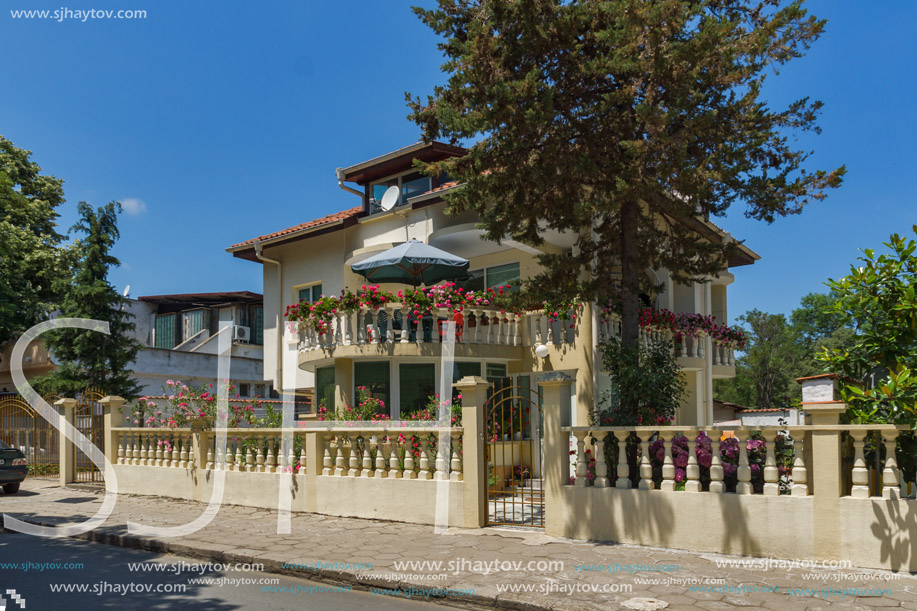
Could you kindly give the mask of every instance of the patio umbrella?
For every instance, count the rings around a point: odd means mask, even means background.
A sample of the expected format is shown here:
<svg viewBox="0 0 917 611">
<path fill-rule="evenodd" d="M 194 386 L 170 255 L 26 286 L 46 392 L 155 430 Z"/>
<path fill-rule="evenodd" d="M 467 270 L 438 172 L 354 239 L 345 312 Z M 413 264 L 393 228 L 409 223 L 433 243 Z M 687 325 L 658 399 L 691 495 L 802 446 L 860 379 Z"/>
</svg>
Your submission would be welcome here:
<svg viewBox="0 0 917 611">
<path fill-rule="evenodd" d="M 370 281 L 381 283 L 393 282 L 411 284 L 415 287 L 419 284 L 434 284 L 444 280 L 468 278 L 469 261 L 414 239 L 375 255 L 352 266 L 352 270 Z"/>
</svg>

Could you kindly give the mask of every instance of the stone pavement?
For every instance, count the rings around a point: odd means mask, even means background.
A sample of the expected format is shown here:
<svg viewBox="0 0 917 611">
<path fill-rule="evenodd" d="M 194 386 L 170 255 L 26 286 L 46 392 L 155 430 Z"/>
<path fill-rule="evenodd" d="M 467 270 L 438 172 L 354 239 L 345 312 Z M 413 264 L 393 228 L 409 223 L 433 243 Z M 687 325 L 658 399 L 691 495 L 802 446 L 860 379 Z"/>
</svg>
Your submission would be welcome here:
<svg viewBox="0 0 917 611">
<path fill-rule="evenodd" d="M 475 608 L 544 609 L 558 610 L 631 609 L 711 610 L 744 607 L 792 611 L 796 609 L 869 609 L 892 607 L 917 610 L 917 576 L 855 569 L 840 570 L 746 566 L 722 568 L 723 562 L 743 562 L 738 557 L 553 538 L 537 531 L 500 529 L 456 530 L 436 536 L 432 527 L 370 520 L 337 518 L 311 514 L 293 514 L 291 535 L 276 534 L 277 512 L 224 504 L 210 526 L 181 539 L 142 538 L 127 534 L 127 520 L 150 525 L 175 526 L 189 522 L 202 514 L 205 504 L 154 497 L 120 495 L 114 512 L 104 526 L 82 537 L 106 543 L 181 555 L 213 562 L 263 562 L 265 571 L 290 574 L 361 587 L 453 589 L 441 603 Z M 0 495 L 0 511 L 28 521 L 56 525 L 91 517 L 101 504 L 102 491 L 84 487 L 60 488 L 55 480 L 27 480 L 19 496 Z M 395 569 L 398 562 L 442 561 L 444 568 L 420 567 Z M 371 564 L 372 569 L 331 567 L 332 563 Z M 629 572 L 634 565 L 659 567 L 667 570 Z M 547 568 L 547 561 L 560 561 L 563 565 Z M 411 510 L 410 499 L 404 499 L 405 513 Z"/>
</svg>

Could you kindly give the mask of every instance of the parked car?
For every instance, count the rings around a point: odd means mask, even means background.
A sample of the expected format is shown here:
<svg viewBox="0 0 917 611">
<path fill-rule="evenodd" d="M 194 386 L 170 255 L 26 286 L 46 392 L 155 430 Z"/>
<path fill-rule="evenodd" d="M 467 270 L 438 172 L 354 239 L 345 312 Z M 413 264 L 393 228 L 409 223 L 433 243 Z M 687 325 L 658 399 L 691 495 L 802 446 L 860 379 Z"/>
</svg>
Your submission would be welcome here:
<svg viewBox="0 0 917 611">
<path fill-rule="evenodd" d="M 22 481 L 27 477 L 28 471 L 27 461 L 24 454 L 19 450 L 0 440 L 0 484 L 6 494 L 14 494 L 18 492 Z"/>
</svg>

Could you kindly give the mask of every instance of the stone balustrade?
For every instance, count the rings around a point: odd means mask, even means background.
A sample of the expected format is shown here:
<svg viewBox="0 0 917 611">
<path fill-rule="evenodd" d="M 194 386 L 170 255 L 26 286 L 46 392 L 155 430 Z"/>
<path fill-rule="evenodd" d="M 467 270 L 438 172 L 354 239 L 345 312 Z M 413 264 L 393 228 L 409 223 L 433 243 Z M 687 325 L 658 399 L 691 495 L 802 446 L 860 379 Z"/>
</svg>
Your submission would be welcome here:
<svg viewBox="0 0 917 611">
<path fill-rule="evenodd" d="M 120 427 L 111 429 L 117 441 L 117 465 L 174 468 L 191 468 L 198 466 L 206 470 L 220 470 L 251 473 L 306 473 L 308 461 L 306 456 L 307 436 L 315 436 L 321 456 L 319 476 L 354 477 L 370 477 L 382 479 L 405 479 L 462 481 L 462 429 L 455 427 L 361 427 L 356 422 L 354 426 L 297 429 L 226 428 L 225 446 L 221 445 L 216 432 L 185 429 Z M 284 447 L 283 438 L 286 432 L 293 442 Z M 195 451 L 201 452 L 201 461 L 195 461 Z"/>
<path fill-rule="evenodd" d="M 696 336 L 683 334 L 675 344 L 676 356 L 684 358 L 706 358 L 706 333 L 698 332 Z M 731 345 L 714 339 L 711 343 L 711 355 L 713 365 L 735 367 L 735 348 Z M 621 321 L 620 316 L 613 314 L 606 314 L 600 318 L 598 326 L 599 341 L 603 342 L 613 338 L 621 339 Z M 641 328 L 639 332 L 639 340 L 643 345 L 662 340 L 673 340 L 672 331 L 648 328 Z"/>
<path fill-rule="evenodd" d="M 845 443 L 853 446 L 852 468 L 844 474 L 842 496 L 857 498 L 899 498 L 902 482 L 897 462 L 899 427 L 892 425 L 800 425 L 796 426 L 738 427 L 685 427 L 681 426 L 631 427 L 563 427 L 562 431 L 570 435 L 574 447 L 570 486 L 582 487 L 653 490 L 678 492 L 778 496 L 809 496 L 812 492 L 813 463 L 811 433 L 835 435 L 839 453 Z M 877 449 L 881 469 L 875 468 Z"/>
<path fill-rule="evenodd" d="M 454 320 L 453 310 L 445 308 L 438 308 L 415 319 L 410 309 L 399 303 L 392 303 L 377 309 L 364 307 L 355 312 L 347 313 L 341 312 L 334 315 L 326 332 L 320 333 L 307 323 L 298 324 L 300 352 L 333 348 L 339 346 L 364 345 L 386 343 L 440 343 L 442 339 L 440 329 L 442 322 Z M 467 307 L 461 311 L 461 322 L 457 324 L 456 339 L 462 343 L 514 346 L 522 345 L 522 323 L 523 315 L 491 309 Z"/>
</svg>

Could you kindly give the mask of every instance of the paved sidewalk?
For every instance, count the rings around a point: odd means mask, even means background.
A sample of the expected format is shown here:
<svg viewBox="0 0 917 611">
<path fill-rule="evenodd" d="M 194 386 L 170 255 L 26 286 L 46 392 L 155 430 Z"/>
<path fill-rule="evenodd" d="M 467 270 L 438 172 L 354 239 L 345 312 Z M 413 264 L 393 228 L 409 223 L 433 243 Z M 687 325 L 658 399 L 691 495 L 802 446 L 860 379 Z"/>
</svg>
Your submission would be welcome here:
<svg viewBox="0 0 917 611">
<path fill-rule="evenodd" d="M 263 562 L 265 571 L 297 575 L 361 587 L 410 588 L 449 588 L 474 593 L 449 593 L 446 603 L 475 607 L 566 610 L 631 609 L 711 610 L 744 607 L 792 611 L 796 609 L 869 609 L 895 607 L 917 610 L 917 576 L 861 570 L 718 568 L 718 564 L 738 557 L 558 539 L 533 531 L 499 529 L 455 530 L 445 535 L 434 535 L 432 527 L 368 520 L 336 518 L 310 514 L 293 514 L 291 535 L 276 534 L 277 512 L 224 505 L 210 526 L 181 539 L 152 539 L 127 535 L 127 520 L 170 527 L 190 522 L 203 512 L 204 504 L 153 497 L 120 495 L 114 512 L 104 526 L 83 537 L 107 543 L 173 553 L 214 562 Z M 25 520 L 53 525 L 90 518 L 100 506 L 102 492 L 82 487 L 60 488 L 53 480 L 27 480 L 19 496 L 0 495 L 0 511 Z M 441 561 L 459 569 L 404 568 L 396 572 L 396 561 Z M 678 567 L 668 571 L 584 570 L 584 564 L 593 568 L 642 565 Z M 315 563 L 372 564 L 372 570 L 312 568 Z M 493 570 L 494 562 L 522 562 L 521 566 L 484 574 L 484 563 Z M 563 567 L 545 571 L 546 561 L 563 561 Z M 294 570 L 282 566 L 286 563 L 311 566 Z M 411 510 L 410 499 L 404 499 L 406 513 Z M 874 590 L 869 597 L 854 591 Z M 816 591 L 815 595 L 791 589 Z"/>
</svg>

